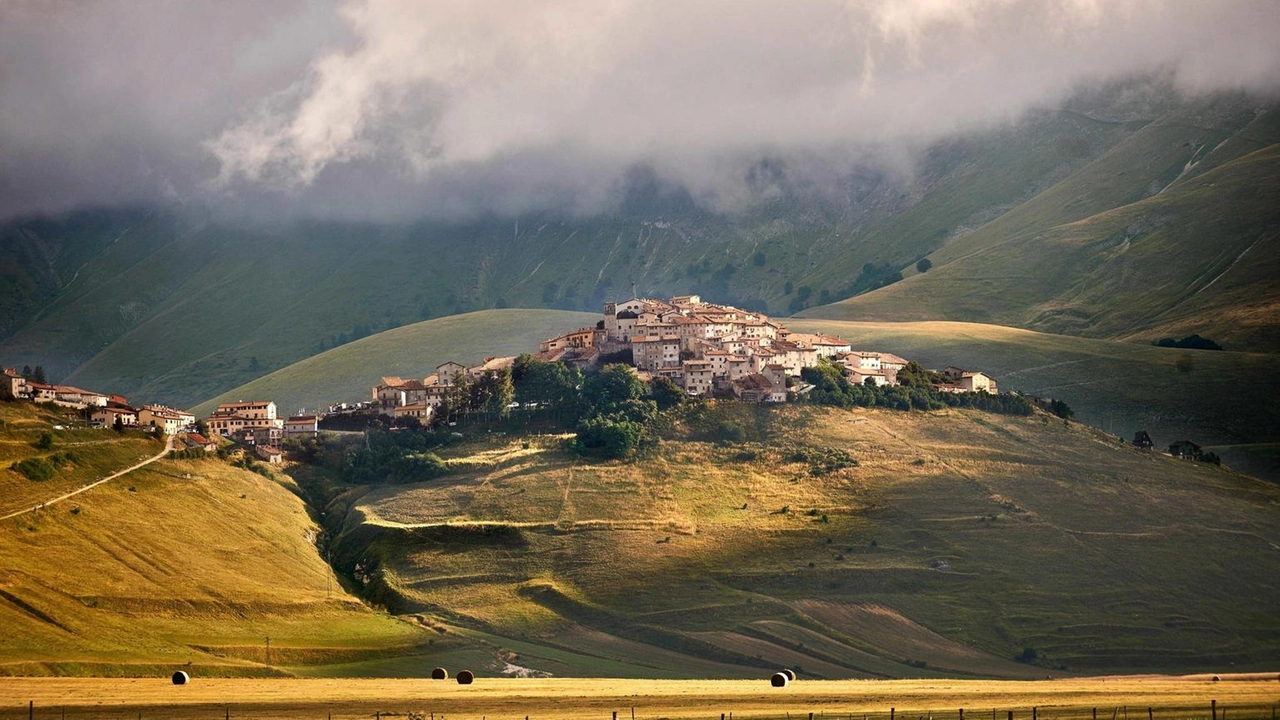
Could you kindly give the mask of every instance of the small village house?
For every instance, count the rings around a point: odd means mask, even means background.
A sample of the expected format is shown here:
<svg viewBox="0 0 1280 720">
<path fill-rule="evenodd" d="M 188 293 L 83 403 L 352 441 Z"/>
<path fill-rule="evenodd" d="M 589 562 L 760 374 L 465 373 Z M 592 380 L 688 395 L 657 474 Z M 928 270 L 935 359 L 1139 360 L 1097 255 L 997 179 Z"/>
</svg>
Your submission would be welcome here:
<svg viewBox="0 0 1280 720">
<path fill-rule="evenodd" d="M 398 420 L 405 418 L 412 418 L 417 420 L 423 424 L 427 424 L 435 414 L 435 406 L 424 402 L 408 405 L 398 406 L 392 409 L 392 415 L 393 419 Z"/>
<path fill-rule="evenodd" d="M 182 438 L 183 443 L 189 448 L 198 448 L 203 450 L 208 453 L 216 452 L 218 446 L 217 442 L 208 438 L 201 434 L 192 432 L 185 434 Z"/>
<path fill-rule="evenodd" d="M 711 392 L 714 378 L 710 361 L 702 360 L 687 360 L 682 363 L 683 377 L 683 386 L 686 393 L 692 396 L 706 395 Z"/>
<path fill-rule="evenodd" d="M 955 366 L 948 366 L 942 373 L 954 388 L 953 392 L 979 392 L 998 393 L 998 388 L 994 379 L 982 372 L 966 370 Z"/>
<path fill-rule="evenodd" d="M 284 433 L 286 437 L 305 437 L 309 436 L 313 437 L 318 434 L 318 425 L 319 419 L 317 415 L 313 414 L 292 415 L 285 421 Z"/>
<path fill-rule="evenodd" d="M 137 413 L 132 408 L 112 406 L 94 409 L 90 415 L 90 426 L 97 428 L 111 428 L 115 426 L 116 420 L 120 420 L 122 427 L 135 427 L 138 423 Z"/>
<path fill-rule="evenodd" d="M 0 377 L 0 398 L 12 400 L 25 398 L 28 392 L 26 379 L 20 374 L 16 368 L 4 368 L 3 373 Z"/>
<path fill-rule="evenodd" d="M 189 426 L 194 424 L 195 419 L 193 415 L 162 406 L 154 405 L 148 405 L 139 410 L 137 414 L 139 426 L 172 435 Z"/>
</svg>

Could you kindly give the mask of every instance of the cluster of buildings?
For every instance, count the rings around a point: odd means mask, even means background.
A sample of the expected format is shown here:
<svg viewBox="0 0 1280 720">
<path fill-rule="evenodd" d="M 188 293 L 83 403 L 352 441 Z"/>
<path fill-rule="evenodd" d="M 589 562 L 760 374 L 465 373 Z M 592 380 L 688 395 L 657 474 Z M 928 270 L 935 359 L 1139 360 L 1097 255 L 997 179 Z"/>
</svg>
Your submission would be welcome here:
<svg viewBox="0 0 1280 720">
<path fill-rule="evenodd" d="M 630 362 L 644 381 L 665 376 L 691 396 L 730 395 L 747 402 L 783 402 L 806 391 L 808 386 L 796 380 L 804 368 L 816 366 L 824 358 L 839 364 L 850 382 L 881 386 L 898 384 L 897 374 L 909 361 L 890 353 L 854 350 L 846 340 L 828 335 L 793 332 L 766 315 L 723 304 L 704 302 L 698 295 L 685 295 L 663 300 L 644 298 L 605 303 L 603 317 L 594 327 L 585 327 L 542 341 L 534 357 L 549 362 L 561 362 L 585 371 L 607 363 Z M 476 379 L 487 371 L 512 366 L 514 357 L 494 357 L 473 368 L 454 362 L 444 363 L 423 380 L 384 376 L 373 388 L 369 407 L 392 419 L 411 417 L 424 422 L 430 420 L 459 378 Z M 935 386 L 942 392 L 998 392 L 997 383 L 984 373 L 952 367 L 943 372 L 946 381 Z"/>
<path fill-rule="evenodd" d="M 280 445 L 285 438 L 313 436 L 318 433 L 319 416 L 315 414 L 301 414 L 283 418 L 278 415 L 276 404 L 272 401 L 238 401 L 219 404 L 206 421 L 206 426 L 210 435 L 226 438 L 252 448 L 258 456 L 270 463 L 282 462 L 283 455 Z"/>
<path fill-rule="evenodd" d="M 474 381 L 489 372 L 511 367 L 517 358 L 511 357 L 488 357 L 479 365 L 470 367 L 451 361 L 437 366 L 434 373 L 420 380 L 389 376 L 382 377 L 379 383 L 372 388 L 372 396 L 370 404 L 362 409 L 371 408 L 381 415 L 394 419 L 413 418 L 425 424 L 433 417 L 436 411 L 460 380 Z"/>
<path fill-rule="evenodd" d="M 730 393 L 741 400 L 753 402 L 782 402 L 806 389 L 803 383 L 787 382 L 825 358 L 842 366 L 848 379 L 856 384 L 897 385 L 896 373 L 909 361 L 887 352 L 855 351 L 846 340 L 828 335 L 793 332 L 768 316 L 723 304 L 704 302 L 698 295 L 685 295 L 663 300 L 636 298 L 620 303 L 605 303 L 603 320 L 594 328 L 584 328 L 542 342 L 538 356 L 548 361 L 562 361 L 584 368 L 600 363 L 604 359 L 628 356 L 643 378 L 666 377 L 693 396 Z M 947 382 L 936 387 L 943 392 L 997 391 L 996 383 L 983 373 L 949 367 L 944 373 Z"/>
<path fill-rule="evenodd" d="M 97 428 L 111 428 L 118 425 L 129 428 L 140 428 L 171 435 L 176 434 L 195 424 L 195 416 L 190 413 L 160 405 L 131 406 L 124 396 L 90 391 L 70 386 L 35 382 L 24 377 L 14 368 L 4 368 L 0 378 L 0 397 L 12 400 L 24 400 L 37 403 L 46 403 L 84 413 L 90 426 Z"/>
</svg>

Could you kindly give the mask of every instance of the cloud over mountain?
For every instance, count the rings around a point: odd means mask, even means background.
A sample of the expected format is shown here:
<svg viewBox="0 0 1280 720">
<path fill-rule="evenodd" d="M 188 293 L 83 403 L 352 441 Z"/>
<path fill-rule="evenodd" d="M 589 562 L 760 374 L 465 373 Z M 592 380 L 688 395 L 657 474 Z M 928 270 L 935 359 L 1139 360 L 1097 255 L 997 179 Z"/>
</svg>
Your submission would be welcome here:
<svg viewBox="0 0 1280 720">
<path fill-rule="evenodd" d="M 732 204 L 745 166 L 763 156 L 789 157 L 835 172 L 870 149 L 916 145 L 959 131 L 1015 120 L 1030 108 L 1053 104 L 1083 84 L 1162 72 L 1185 92 L 1237 89 L 1271 94 L 1280 84 L 1280 13 L 1266 0 L 1205 3 L 1174 0 L 815 0 L 801 4 L 747 0 L 549 0 L 539 3 L 387 0 L 353 0 L 342 3 L 221 3 L 201 6 L 114 4 L 19 4 L 0 9 L 0 214 L 172 196 L 210 201 L 280 204 L 307 211 L 367 214 L 514 212 L 554 205 L 589 210 L 606 201 L 610 184 L 635 163 L 646 163 L 707 201 Z"/>
</svg>

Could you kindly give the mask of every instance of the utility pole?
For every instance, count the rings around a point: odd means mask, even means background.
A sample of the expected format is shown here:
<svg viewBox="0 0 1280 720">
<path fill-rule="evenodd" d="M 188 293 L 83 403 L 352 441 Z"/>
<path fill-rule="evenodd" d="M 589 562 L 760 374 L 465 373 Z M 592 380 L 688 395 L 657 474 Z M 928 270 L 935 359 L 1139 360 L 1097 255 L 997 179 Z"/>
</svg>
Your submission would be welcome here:
<svg viewBox="0 0 1280 720">
<path fill-rule="evenodd" d="M 265 641 L 265 657 L 266 661 L 265 663 L 268 667 L 271 665 L 270 654 L 270 640 L 269 636 L 266 636 Z"/>
</svg>

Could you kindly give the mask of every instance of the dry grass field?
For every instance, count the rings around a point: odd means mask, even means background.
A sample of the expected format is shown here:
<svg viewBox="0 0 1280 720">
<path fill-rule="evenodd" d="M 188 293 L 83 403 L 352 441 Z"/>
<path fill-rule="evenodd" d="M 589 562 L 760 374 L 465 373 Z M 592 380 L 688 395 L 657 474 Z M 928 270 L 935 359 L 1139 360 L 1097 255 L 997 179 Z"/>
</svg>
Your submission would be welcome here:
<svg viewBox="0 0 1280 720">
<path fill-rule="evenodd" d="M 1280 376 L 1271 371 L 1275 357 L 1262 353 L 1184 350 L 1156 347 L 1142 343 L 1074 337 L 980 323 L 944 322 L 852 322 L 793 318 L 786 324 L 799 331 L 832 333 L 850 341 L 859 349 L 890 351 L 938 369 L 950 365 L 982 369 L 998 379 L 1001 389 L 1063 399 L 1072 407 L 1081 421 L 1130 439 L 1136 430 L 1147 429 L 1160 447 L 1186 438 L 1216 451 L 1231 468 L 1280 482 L 1280 406 L 1268 399 L 1280 397 Z"/>
<path fill-rule="evenodd" d="M 58 504 L 0 522 L 0 675 L 149 675 L 174 667 L 191 667 L 207 675 L 279 675 L 289 666 L 317 666 L 418 651 L 431 640 L 420 628 L 373 611 L 343 589 L 315 547 L 319 529 L 301 499 L 287 488 L 288 477 L 265 477 L 214 459 L 159 461 Z M 35 483 L 0 464 L 0 507 L 32 504 L 81 483 L 85 473 L 106 475 L 161 447 L 156 440 L 109 431 L 53 431 L 57 418 L 28 404 L 0 403 L 5 423 L 2 436 L 27 457 L 74 448 L 79 459 L 48 481 Z M 52 431 L 55 447 L 43 452 L 19 440 Z M 266 637 L 272 642 L 271 661 L 266 663 Z"/>
<path fill-rule="evenodd" d="M 1280 591 L 1279 491 L 1275 485 L 1219 468 L 1135 450 L 1092 428 L 1041 415 L 1025 418 L 966 411 L 918 412 L 784 408 L 757 411 L 730 403 L 696 425 L 738 422 L 749 430 L 747 442 L 720 444 L 674 437 L 640 463 L 600 462 L 562 452 L 560 437 L 475 439 L 444 450 L 455 472 L 424 484 L 374 486 L 352 501 L 339 542 L 344 562 L 372 569 L 370 589 L 400 613 L 492 646 L 498 657 L 475 669 L 498 674 L 507 663 L 559 676 L 750 677 L 768 662 L 800 668 L 809 679 L 969 676 L 1023 678 L 1118 671 L 1266 669 L 1280 642 L 1280 629 L 1268 609 Z M 842 452 L 858 464 L 825 473 L 795 453 L 801 450 Z M 1038 654 L 1034 666 L 1013 659 L 1027 647 Z"/>
<path fill-rule="evenodd" d="M 1029 681 L 912 680 L 881 681 L 798 681 L 785 688 L 771 688 L 766 679 L 722 680 L 515 679 L 479 677 L 472 686 L 460 686 L 453 681 L 403 680 L 193 679 L 189 686 L 175 687 L 166 679 L 0 679 L 0 718 L 25 718 L 31 701 L 39 720 L 152 717 L 189 720 L 224 718 L 316 718 L 433 717 L 442 720 L 596 719 L 629 718 L 717 718 L 721 712 L 738 720 L 825 718 L 889 719 L 890 708 L 902 720 L 959 718 L 962 707 L 966 717 L 981 720 L 994 712 L 998 720 L 1006 720 L 1010 711 L 1020 720 L 1035 716 L 1049 720 L 1101 717 L 1140 720 L 1149 716 L 1161 720 L 1209 718 L 1214 699 L 1220 716 L 1240 720 L 1267 719 L 1280 698 L 1280 674 L 1223 676 L 1219 683 L 1206 676 L 1167 677 L 1158 676 Z"/>
</svg>

